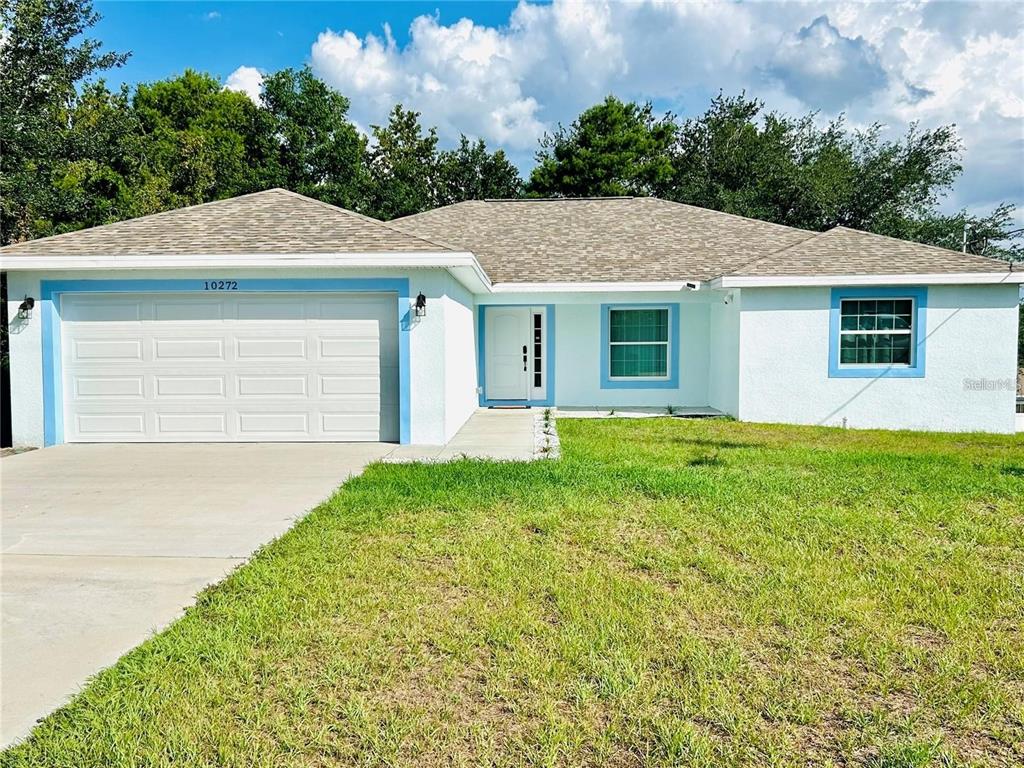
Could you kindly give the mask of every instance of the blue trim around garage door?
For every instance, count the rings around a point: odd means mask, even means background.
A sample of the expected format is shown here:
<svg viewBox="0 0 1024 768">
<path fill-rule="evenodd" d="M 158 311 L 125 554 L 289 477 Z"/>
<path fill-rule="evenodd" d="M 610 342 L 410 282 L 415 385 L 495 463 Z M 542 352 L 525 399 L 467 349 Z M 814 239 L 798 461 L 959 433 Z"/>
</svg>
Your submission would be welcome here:
<svg viewBox="0 0 1024 768">
<path fill-rule="evenodd" d="M 483 304 L 478 306 L 477 328 L 478 354 L 478 376 L 480 388 L 479 403 L 482 407 L 518 405 L 531 406 L 553 406 L 555 401 L 554 393 L 555 371 L 555 304 Z M 545 310 L 545 373 L 546 381 L 544 399 L 510 400 L 490 400 L 486 398 L 486 354 L 485 331 L 485 311 L 489 308 L 500 308 L 518 307 L 526 309 L 541 308 Z"/>
<path fill-rule="evenodd" d="M 42 361 L 44 417 L 44 446 L 63 443 L 63 399 L 60 338 L 60 296 L 65 293 L 153 293 L 176 292 L 213 293 L 204 287 L 209 281 L 198 279 L 141 279 L 137 280 L 75 280 L 41 281 L 42 319 Z M 384 292 L 397 294 L 399 339 L 399 392 L 400 444 L 409 444 L 411 435 L 410 348 L 410 292 L 408 278 L 343 278 L 337 279 L 295 278 L 291 279 L 237 279 L 237 288 L 230 293 L 243 292 Z"/>
<path fill-rule="evenodd" d="M 923 378 L 925 374 L 927 332 L 926 321 L 928 290 L 924 286 L 904 287 L 837 287 L 832 289 L 829 322 L 829 345 L 828 378 Z M 909 298 L 914 300 L 914 326 L 912 330 L 914 349 L 914 356 L 911 366 L 888 365 L 862 366 L 843 366 L 839 361 L 841 314 L 842 299 L 868 299 L 872 298 Z"/>
</svg>

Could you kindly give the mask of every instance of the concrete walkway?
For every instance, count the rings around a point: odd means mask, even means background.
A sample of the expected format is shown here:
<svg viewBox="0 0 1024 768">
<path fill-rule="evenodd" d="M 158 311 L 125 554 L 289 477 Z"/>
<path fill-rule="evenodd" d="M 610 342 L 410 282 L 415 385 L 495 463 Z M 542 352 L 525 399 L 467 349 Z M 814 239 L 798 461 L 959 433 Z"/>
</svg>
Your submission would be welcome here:
<svg viewBox="0 0 1024 768">
<path fill-rule="evenodd" d="M 502 460 L 531 460 L 536 458 L 536 441 L 534 427 L 540 411 L 533 409 L 481 409 L 476 411 L 450 442 L 444 446 L 399 446 L 385 458 L 386 462 L 432 461 L 447 461 L 466 457 Z"/>
<path fill-rule="evenodd" d="M 221 579 L 260 546 L 285 532 L 294 522 L 372 461 L 448 460 L 464 456 L 526 460 L 534 457 L 534 411 L 477 411 L 449 445 L 429 447 L 386 444 L 203 444 L 65 445 L 0 458 L 0 564 L 2 615 L 0 634 L 0 745 L 6 746 L 28 734 L 35 721 L 62 705 L 94 674 L 173 621 L 204 587 Z"/>
</svg>

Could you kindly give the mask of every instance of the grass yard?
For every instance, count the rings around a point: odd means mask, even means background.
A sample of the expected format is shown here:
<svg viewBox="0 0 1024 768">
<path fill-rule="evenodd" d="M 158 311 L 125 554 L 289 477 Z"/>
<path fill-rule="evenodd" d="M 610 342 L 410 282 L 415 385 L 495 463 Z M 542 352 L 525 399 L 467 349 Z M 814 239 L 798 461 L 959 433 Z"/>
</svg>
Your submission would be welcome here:
<svg viewBox="0 0 1024 768">
<path fill-rule="evenodd" d="M 445 465 L 374 465 L 223 583 L 206 591 L 185 617 L 98 676 L 82 695 L 43 722 L 28 742 L 2 756 L 4 766 L 317 766 L 340 765 L 465 766 L 866 765 L 875 766 L 1020 765 L 1024 748 L 1024 439 L 1012 437 L 865 432 L 656 419 L 559 422 L 564 458 L 527 465 L 466 461 Z"/>
</svg>

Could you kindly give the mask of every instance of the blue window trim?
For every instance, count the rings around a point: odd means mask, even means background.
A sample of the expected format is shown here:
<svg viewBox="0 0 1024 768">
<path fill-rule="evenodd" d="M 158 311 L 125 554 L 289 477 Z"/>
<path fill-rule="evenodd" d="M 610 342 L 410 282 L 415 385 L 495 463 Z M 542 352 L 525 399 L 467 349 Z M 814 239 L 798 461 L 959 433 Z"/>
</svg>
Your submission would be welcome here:
<svg viewBox="0 0 1024 768">
<path fill-rule="evenodd" d="M 922 286 L 902 287 L 838 287 L 831 290 L 828 374 L 829 378 L 923 378 L 925 374 L 927 332 L 926 328 L 927 288 Z M 839 363 L 841 316 L 841 302 L 845 299 L 868 299 L 872 298 L 912 298 L 915 303 L 913 334 L 914 354 L 911 366 L 890 365 L 868 366 L 844 366 Z"/>
<path fill-rule="evenodd" d="M 477 330 L 478 378 L 480 387 L 479 406 L 486 407 L 504 405 L 517 405 L 550 407 L 555 404 L 554 392 L 555 372 L 555 304 L 534 304 L 483 304 L 478 306 L 477 321 Z M 546 327 L 545 336 L 545 397 L 541 399 L 509 400 L 494 400 L 486 398 L 486 309 L 511 307 L 526 308 L 543 308 L 545 312 L 544 322 Z"/>
<path fill-rule="evenodd" d="M 64 443 L 63 402 L 60 337 L 60 296 L 65 293 L 212 293 L 203 289 L 204 279 L 138 279 L 106 280 L 62 280 L 41 282 L 42 320 L 42 359 L 44 422 L 44 446 Z M 294 279 L 238 279 L 238 292 L 373 292 L 397 294 L 399 338 L 399 400 L 400 444 L 409 444 L 411 434 L 410 341 L 411 328 L 409 279 L 405 278 L 364 278 L 341 279 L 298 278 Z"/>
<path fill-rule="evenodd" d="M 627 303 L 601 304 L 600 349 L 600 389 L 677 389 L 679 385 L 680 316 L 679 303 Z M 669 309 L 669 344 L 668 379 L 644 380 L 610 379 L 610 313 L 611 309 Z"/>
</svg>

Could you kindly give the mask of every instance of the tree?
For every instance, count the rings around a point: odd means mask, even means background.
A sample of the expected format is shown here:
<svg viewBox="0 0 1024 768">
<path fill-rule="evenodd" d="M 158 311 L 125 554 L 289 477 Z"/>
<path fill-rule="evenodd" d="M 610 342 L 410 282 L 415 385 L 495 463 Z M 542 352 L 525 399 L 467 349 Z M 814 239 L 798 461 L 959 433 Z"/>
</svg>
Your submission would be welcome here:
<svg viewBox="0 0 1024 768">
<path fill-rule="evenodd" d="M 819 128 L 814 112 L 796 119 L 774 112 L 765 113 L 761 102 L 744 96 L 726 97 L 720 94 L 703 115 L 684 121 L 672 149 L 674 172 L 667 194 L 670 199 L 807 229 L 822 230 L 840 225 L 899 237 L 909 221 L 931 209 L 960 173 L 961 144 L 952 125 L 922 132 L 913 124 L 900 141 L 882 140 L 882 127 L 876 124 L 863 131 L 848 132 L 841 117 Z"/>
<path fill-rule="evenodd" d="M 483 139 L 478 139 L 474 144 L 463 134 L 456 149 L 443 151 L 439 154 L 436 164 L 436 182 L 434 186 L 433 206 L 437 207 L 472 199 L 516 198 L 522 195 L 523 183 L 518 171 L 501 149 L 489 154 Z"/>
<path fill-rule="evenodd" d="M 0 23 L 6 34 L 0 38 L 0 136 L 0 243 L 5 244 L 41 234 L 36 221 L 51 219 L 52 190 L 45 180 L 49 179 L 55 159 L 63 157 L 69 112 L 76 97 L 78 84 L 93 74 L 123 64 L 129 54 L 101 51 L 101 44 L 85 35 L 100 19 L 89 0 L 6 0 L 0 8 Z"/>
<path fill-rule="evenodd" d="M 276 156 L 263 170 L 263 183 L 267 186 L 279 186 L 347 208 L 358 209 L 362 207 L 362 191 L 365 185 L 365 170 L 364 166 L 365 140 L 348 119 L 349 100 L 313 75 L 308 67 L 301 70 L 286 69 L 265 78 L 262 100 L 267 127 L 266 139 Z"/>
<path fill-rule="evenodd" d="M 1013 229 L 1013 206 L 1001 205 L 988 215 L 939 214 L 937 204 L 961 174 L 961 142 L 953 125 L 924 130 L 912 123 L 901 138 L 887 139 L 878 123 L 860 131 L 849 130 L 842 116 L 822 125 L 814 112 L 796 118 L 765 110 L 763 103 L 742 94 L 733 98 L 719 94 L 703 114 L 679 123 L 670 115 L 655 120 L 650 105 L 623 103 L 611 97 L 584 112 L 571 125 L 543 138 L 527 192 L 553 196 L 652 194 L 680 202 L 815 231 L 840 225 L 886 235 L 960 249 L 965 224 L 969 232 L 967 251 L 1014 260 L 1024 255 L 1020 242 L 1023 232 Z"/>
<path fill-rule="evenodd" d="M 223 89 L 216 78 L 187 69 L 182 76 L 136 87 L 133 104 L 143 142 L 145 169 L 148 174 L 162 178 L 170 198 L 165 200 L 157 199 L 139 206 L 145 208 L 155 204 L 158 210 L 234 196 L 260 188 L 261 173 L 268 161 L 265 139 L 269 136 L 269 125 L 260 119 L 259 110 L 245 94 Z"/>
<path fill-rule="evenodd" d="M 637 105 L 608 96 L 604 102 L 583 112 L 568 128 L 561 126 L 552 134 L 546 134 L 536 155 L 538 165 L 533 169 L 528 186 L 528 193 L 540 196 L 592 196 L 661 194 L 672 177 L 672 164 L 669 150 L 676 134 L 676 126 L 671 116 L 655 118 L 651 104 Z"/>
<path fill-rule="evenodd" d="M 108 90 L 104 82 L 86 85 L 69 112 L 61 156 L 52 159 L 52 169 L 49 181 L 50 206 L 47 217 L 36 221 L 37 234 L 44 235 L 107 223 L 137 215 L 135 196 L 142 159 L 140 131 L 136 114 L 132 108 L 126 86 L 116 93 Z"/>
<path fill-rule="evenodd" d="M 907 222 L 901 235 L 907 239 L 967 252 L 1012 261 L 1024 261 L 1024 229 L 1018 228 L 1014 218 L 1015 206 L 1008 203 L 1002 203 L 991 213 L 984 216 L 972 215 L 964 210 L 952 215 L 930 212 Z"/>
<path fill-rule="evenodd" d="M 392 109 L 387 126 L 372 126 L 373 144 L 367 155 L 368 181 L 366 202 L 368 215 L 387 220 L 427 210 L 434 206 L 434 183 L 437 161 L 436 150 L 438 139 L 434 127 L 424 133 L 419 121 L 419 113 L 405 109 L 399 104 Z"/>
</svg>

